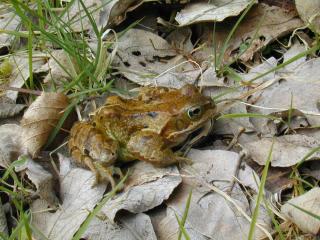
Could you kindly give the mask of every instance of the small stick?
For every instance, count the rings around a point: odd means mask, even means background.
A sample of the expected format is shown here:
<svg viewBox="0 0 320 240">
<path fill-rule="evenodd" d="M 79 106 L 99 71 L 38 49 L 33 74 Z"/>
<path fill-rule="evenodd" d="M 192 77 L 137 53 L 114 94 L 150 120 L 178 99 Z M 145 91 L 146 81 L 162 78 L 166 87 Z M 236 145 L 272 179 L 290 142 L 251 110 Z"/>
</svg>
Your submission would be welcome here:
<svg viewBox="0 0 320 240">
<path fill-rule="evenodd" d="M 23 88 L 19 88 L 7 86 L 7 87 L 0 86 L 0 90 L 4 90 L 7 91 L 7 90 L 16 91 L 23 93 L 25 93 L 39 96 L 41 95 L 43 91 L 35 90 L 27 89 Z"/>
</svg>

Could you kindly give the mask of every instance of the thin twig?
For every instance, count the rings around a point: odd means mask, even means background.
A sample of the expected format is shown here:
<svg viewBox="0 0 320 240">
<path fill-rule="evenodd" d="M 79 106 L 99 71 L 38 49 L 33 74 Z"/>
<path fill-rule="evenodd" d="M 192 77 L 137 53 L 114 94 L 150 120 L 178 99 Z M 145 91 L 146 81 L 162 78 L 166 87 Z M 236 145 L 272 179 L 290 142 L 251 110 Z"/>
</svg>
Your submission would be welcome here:
<svg viewBox="0 0 320 240">
<path fill-rule="evenodd" d="M 9 91 L 7 90 L 15 91 L 19 92 L 24 93 L 40 96 L 43 92 L 44 91 L 34 90 L 22 88 L 19 88 L 7 86 L 8 87 L 0 86 L 0 90 Z"/>
</svg>

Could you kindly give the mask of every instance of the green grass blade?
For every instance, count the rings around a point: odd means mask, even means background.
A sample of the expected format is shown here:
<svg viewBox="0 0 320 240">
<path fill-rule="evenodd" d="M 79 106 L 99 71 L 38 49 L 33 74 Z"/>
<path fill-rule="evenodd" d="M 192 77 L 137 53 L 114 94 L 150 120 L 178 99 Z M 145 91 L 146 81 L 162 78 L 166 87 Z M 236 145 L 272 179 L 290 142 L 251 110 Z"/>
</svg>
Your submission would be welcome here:
<svg viewBox="0 0 320 240">
<path fill-rule="evenodd" d="M 248 240 L 252 240 L 254 237 L 254 232 L 256 224 L 258 218 L 260 203 L 262 199 L 264 191 L 264 188 L 267 177 L 268 169 L 271 162 L 272 157 L 272 153 L 273 149 L 274 141 L 273 141 L 271 146 L 270 149 L 267 160 L 264 167 L 259 188 L 258 197 L 257 195 L 256 205 L 253 213 L 248 236 Z"/>
<path fill-rule="evenodd" d="M 186 205 L 180 224 L 179 222 L 180 229 L 178 237 L 178 240 L 181 240 L 182 234 L 183 233 L 181 229 L 182 227 L 184 230 L 184 227 L 188 214 L 190 206 L 192 194 L 192 190 L 190 190 L 186 204 Z"/>
<path fill-rule="evenodd" d="M 5 233 L 1 232 L 0 233 L 0 239 L 3 240 L 9 240 L 9 235 L 8 237 Z"/>
<path fill-rule="evenodd" d="M 176 219 L 179 225 L 179 228 L 182 233 L 184 236 L 186 240 L 190 240 L 191 239 L 184 227 L 178 217 L 176 213 L 175 215 Z"/>
<path fill-rule="evenodd" d="M 267 115 L 255 113 L 234 113 L 230 114 L 225 114 L 218 117 L 217 120 L 221 119 L 225 119 L 240 118 L 248 117 L 257 118 L 267 118 L 273 120 L 278 120 L 282 122 L 284 122 L 281 118 L 270 115 Z"/>
</svg>

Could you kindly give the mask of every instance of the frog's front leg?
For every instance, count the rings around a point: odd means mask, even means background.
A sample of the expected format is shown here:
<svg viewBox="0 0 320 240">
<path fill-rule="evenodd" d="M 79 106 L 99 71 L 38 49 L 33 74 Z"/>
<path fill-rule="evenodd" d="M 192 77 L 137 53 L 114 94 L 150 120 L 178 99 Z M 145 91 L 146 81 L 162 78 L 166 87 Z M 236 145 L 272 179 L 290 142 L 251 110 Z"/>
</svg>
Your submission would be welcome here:
<svg viewBox="0 0 320 240">
<path fill-rule="evenodd" d="M 172 151 L 167 145 L 168 145 L 162 137 L 152 132 L 141 131 L 136 133 L 132 136 L 127 144 L 127 149 L 134 158 L 152 163 L 154 165 L 160 167 L 165 167 L 176 163 L 187 162 L 190 160 L 179 156 Z"/>
<path fill-rule="evenodd" d="M 106 135 L 102 133 L 91 124 L 86 122 L 77 122 L 72 128 L 70 134 L 69 144 L 68 144 L 70 153 L 75 160 L 83 166 L 88 168 L 96 174 L 96 179 L 95 184 L 105 181 L 109 181 L 114 189 L 115 183 L 113 178 L 113 174 L 119 172 L 113 165 L 117 158 L 118 143 L 112 139 L 107 137 Z"/>
</svg>

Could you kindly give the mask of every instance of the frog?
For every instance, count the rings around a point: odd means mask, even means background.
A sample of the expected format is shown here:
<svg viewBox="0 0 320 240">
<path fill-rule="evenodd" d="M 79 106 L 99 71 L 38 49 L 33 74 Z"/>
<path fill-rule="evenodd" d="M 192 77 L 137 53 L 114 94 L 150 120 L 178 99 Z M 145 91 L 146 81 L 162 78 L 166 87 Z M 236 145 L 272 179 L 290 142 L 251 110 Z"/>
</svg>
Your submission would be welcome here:
<svg viewBox="0 0 320 240">
<path fill-rule="evenodd" d="M 114 173 L 122 177 L 122 173 L 119 167 L 114 167 L 116 163 L 139 160 L 151 163 L 156 167 L 166 167 L 171 165 L 188 161 L 188 159 L 173 151 L 173 148 L 183 144 L 187 139 L 190 134 L 202 128 L 207 122 L 212 120 L 216 113 L 216 106 L 212 98 L 202 95 L 199 89 L 193 85 L 188 84 L 178 89 L 174 88 L 154 86 L 142 87 L 138 95 L 132 98 L 125 98 L 117 95 L 108 97 L 103 105 L 90 114 L 90 119 L 87 121 L 76 122 L 70 130 L 70 138 L 68 144 L 70 155 L 82 166 L 88 168 L 95 173 L 96 179 L 95 184 L 106 181 L 111 183 L 112 188 L 115 188 Z"/>
</svg>

